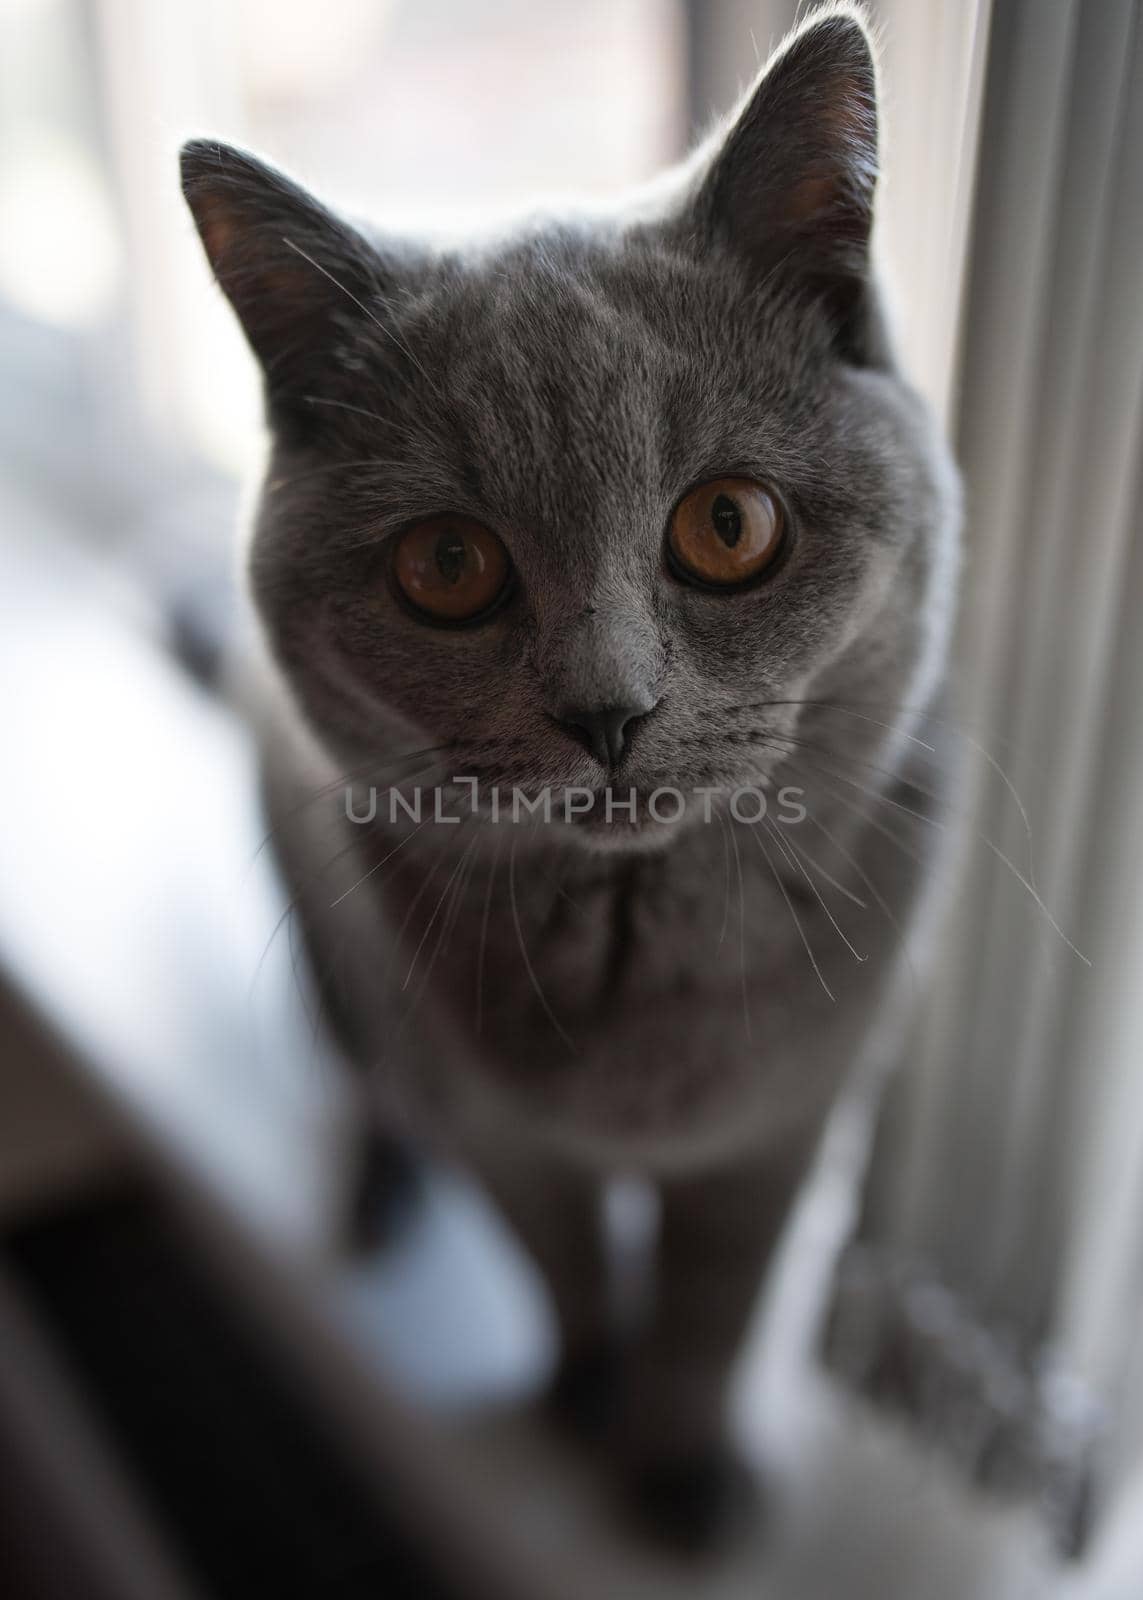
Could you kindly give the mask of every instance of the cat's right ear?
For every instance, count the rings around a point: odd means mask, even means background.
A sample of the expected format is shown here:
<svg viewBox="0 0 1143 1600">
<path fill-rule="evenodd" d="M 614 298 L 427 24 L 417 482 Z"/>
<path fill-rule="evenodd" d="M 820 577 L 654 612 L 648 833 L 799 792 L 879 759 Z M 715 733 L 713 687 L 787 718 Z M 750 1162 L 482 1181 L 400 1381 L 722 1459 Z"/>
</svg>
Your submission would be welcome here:
<svg viewBox="0 0 1143 1600">
<path fill-rule="evenodd" d="M 181 149 L 182 188 L 216 279 L 229 300 L 265 373 L 269 398 L 285 405 L 303 400 L 309 375 L 332 348 L 344 345 L 355 330 L 377 322 L 384 302 L 383 261 L 367 240 L 288 178 L 245 152 L 210 140 L 193 140 Z"/>
<path fill-rule="evenodd" d="M 839 0 L 808 16 L 772 58 L 726 128 L 713 136 L 705 151 L 706 169 L 687 218 L 691 236 L 729 251 L 745 265 L 756 283 L 776 273 L 814 298 L 830 315 L 847 354 L 860 358 L 869 333 L 865 327 L 875 192 L 878 173 L 878 109 L 877 76 L 872 40 L 859 6 Z"/>
</svg>

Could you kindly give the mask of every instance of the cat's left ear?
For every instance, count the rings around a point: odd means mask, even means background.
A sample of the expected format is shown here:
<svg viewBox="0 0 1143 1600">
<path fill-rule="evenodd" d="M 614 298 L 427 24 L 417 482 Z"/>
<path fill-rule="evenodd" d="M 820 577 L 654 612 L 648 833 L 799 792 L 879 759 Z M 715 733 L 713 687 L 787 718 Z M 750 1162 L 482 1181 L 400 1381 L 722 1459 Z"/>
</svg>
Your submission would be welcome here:
<svg viewBox="0 0 1143 1600">
<path fill-rule="evenodd" d="M 195 140 L 182 147 L 181 168 L 183 190 L 217 281 L 231 303 L 264 373 L 271 414 L 306 416 L 306 395 L 315 371 L 330 368 L 332 352 L 343 349 L 357 332 L 382 323 L 386 302 L 385 264 L 370 242 L 293 181 L 246 152 L 213 141 Z"/>
<path fill-rule="evenodd" d="M 878 168 L 877 76 L 871 39 L 857 10 L 845 4 L 811 16 L 780 48 L 715 146 L 691 206 L 690 226 L 703 238 L 731 249 L 757 274 L 786 271 L 826 301 L 841 329 L 869 272 L 869 251 Z"/>
</svg>

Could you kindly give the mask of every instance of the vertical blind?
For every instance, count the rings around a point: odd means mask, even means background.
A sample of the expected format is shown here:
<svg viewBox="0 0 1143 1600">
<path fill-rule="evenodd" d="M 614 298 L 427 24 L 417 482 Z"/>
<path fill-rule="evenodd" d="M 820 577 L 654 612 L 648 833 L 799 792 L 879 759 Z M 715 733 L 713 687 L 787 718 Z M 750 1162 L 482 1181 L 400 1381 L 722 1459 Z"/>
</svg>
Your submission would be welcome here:
<svg viewBox="0 0 1143 1600">
<path fill-rule="evenodd" d="M 1136 0 L 993 0 L 985 38 L 983 90 L 952 418 L 967 491 L 967 568 L 951 739 L 962 744 L 967 774 L 954 825 L 963 832 L 958 895 L 941 937 L 935 978 L 879 1121 L 856 1238 L 843 1257 L 827 1339 L 828 1358 L 862 1388 L 919 1419 L 979 1483 L 1041 1499 L 1063 1549 L 1080 1551 L 1091 1523 L 1094 1487 L 1128 1459 L 1129 1378 L 1143 1304 L 1143 794 L 1143 637 L 1135 623 L 1143 601 L 1139 471 L 1143 396 L 1143 38 Z"/>
</svg>

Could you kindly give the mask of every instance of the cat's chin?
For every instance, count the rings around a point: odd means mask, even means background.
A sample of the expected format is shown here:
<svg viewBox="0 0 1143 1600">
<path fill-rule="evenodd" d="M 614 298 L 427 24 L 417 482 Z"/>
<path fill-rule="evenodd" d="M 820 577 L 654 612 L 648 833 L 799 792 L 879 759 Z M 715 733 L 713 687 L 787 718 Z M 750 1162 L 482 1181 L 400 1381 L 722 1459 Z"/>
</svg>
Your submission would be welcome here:
<svg viewBox="0 0 1143 1600">
<path fill-rule="evenodd" d="M 646 853 L 663 851 L 674 845 L 687 830 L 684 821 L 661 822 L 650 818 L 641 819 L 635 822 L 591 816 L 587 816 L 564 823 L 561 832 L 580 848 L 597 854 Z"/>
</svg>

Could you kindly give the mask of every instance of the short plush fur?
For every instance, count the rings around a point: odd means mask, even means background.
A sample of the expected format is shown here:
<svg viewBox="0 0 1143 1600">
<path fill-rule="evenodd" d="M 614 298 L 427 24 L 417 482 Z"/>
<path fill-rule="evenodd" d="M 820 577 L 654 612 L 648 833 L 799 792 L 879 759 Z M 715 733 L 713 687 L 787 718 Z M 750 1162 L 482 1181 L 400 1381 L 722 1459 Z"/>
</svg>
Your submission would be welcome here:
<svg viewBox="0 0 1143 1600">
<path fill-rule="evenodd" d="M 528 223 L 457 249 L 407 242 L 349 225 L 254 157 L 202 140 L 183 150 L 184 189 L 213 266 L 264 370 L 272 449 L 250 551 L 253 590 L 277 667 L 263 719 L 267 796 L 325 997 L 345 1048 L 364 1070 L 370 1115 L 456 1152 L 483 1176 L 547 1272 L 565 1335 L 559 1395 L 577 1394 L 614 1345 L 599 1184 L 617 1170 L 646 1174 L 663 1192 L 658 1298 L 616 1401 L 614 1422 L 633 1480 L 678 1533 L 709 1534 L 729 1496 L 721 1417 L 727 1372 L 763 1268 L 838 1092 L 886 1011 L 912 916 L 934 870 L 926 850 L 897 846 L 891 804 L 926 809 L 912 760 L 941 684 L 954 581 L 958 518 L 955 473 L 929 413 L 897 369 L 869 259 L 878 158 L 876 68 L 861 16 L 845 5 L 811 16 L 770 63 L 736 115 L 669 178 L 616 209 Z M 463 776 L 508 790 L 708 788 L 800 786 L 808 816 L 800 826 L 736 821 L 724 792 L 708 821 L 693 797 L 681 823 L 429 823 L 349 822 L 340 788 Z M 772 576 L 744 589 L 718 593 L 681 582 L 664 551 L 673 508 L 695 484 L 727 476 L 763 481 L 786 508 L 789 548 Z M 500 535 L 515 571 L 513 592 L 481 626 L 434 628 L 399 601 L 390 573 L 395 540 L 420 518 L 469 515 Z M 568 725 L 577 709 L 616 706 L 637 718 L 618 767 L 610 772 Z"/>
</svg>

